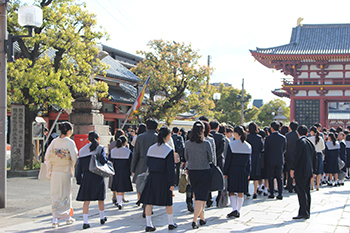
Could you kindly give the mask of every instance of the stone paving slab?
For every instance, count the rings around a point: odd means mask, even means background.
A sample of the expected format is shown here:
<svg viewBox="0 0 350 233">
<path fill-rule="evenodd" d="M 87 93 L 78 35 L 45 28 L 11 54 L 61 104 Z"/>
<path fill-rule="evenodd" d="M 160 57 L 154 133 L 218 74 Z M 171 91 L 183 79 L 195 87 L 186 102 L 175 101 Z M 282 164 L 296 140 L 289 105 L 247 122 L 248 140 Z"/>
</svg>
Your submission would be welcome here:
<svg viewBox="0 0 350 233">
<path fill-rule="evenodd" d="M 241 212 L 241 217 L 236 219 L 230 219 L 226 218 L 227 214 L 232 211 L 231 207 L 221 208 L 212 207 L 206 209 L 205 213 L 207 224 L 195 230 L 191 228 L 193 214 L 187 211 L 185 200 L 185 194 L 181 194 L 175 191 L 174 204 L 174 220 L 179 226 L 174 232 L 204 232 L 217 233 L 232 232 L 236 233 L 251 232 L 276 232 L 280 233 L 311 232 L 319 232 L 349 233 L 350 217 L 350 181 L 346 181 L 345 186 L 337 187 L 323 187 L 318 191 L 312 191 L 312 200 L 311 217 L 307 220 L 292 220 L 292 217 L 297 215 L 298 207 L 297 195 L 284 192 L 284 196 L 283 200 L 269 199 L 263 196 L 258 196 L 258 199 L 253 200 L 246 197 Z M 51 229 L 51 209 L 50 205 L 41 206 L 22 212 L 7 210 L 1 210 L 0 215 L 0 232 L 79 232 L 83 230 L 83 232 L 144 232 L 146 220 L 142 217 L 142 209 L 135 205 L 136 200 L 136 196 L 135 192 L 127 193 L 126 198 L 131 202 L 124 204 L 123 210 L 118 210 L 111 202 L 111 192 L 107 191 L 107 195 L 105 207 L 105 214 L 108 219 L 105 225 L 100 225 L 97 202 L 91 202 L 89 216 L 89 221 L 91 228 L 84 230 L 82 228 L 83 221 L 82 216 L 82 202 L 73 201 L 74 215 L 76 222 L 72 225 L 68 226 L 62 221 L 58 229 Z M 164 207 L 157 207 L 155 206 L 153 210 L 152 221 L 156 227 L 158 232 L 169 232 L 167 228 L 167 216 Z M 76 184 L 73 188 L 73 199 L 75 198 L 77 187 Z M 218 193 L 213 192 L 213 198 Z M 249 191 L 252 193 L 252 184 Z M 25 194 L 26 190 L 21 191 Z"/>
</svg>

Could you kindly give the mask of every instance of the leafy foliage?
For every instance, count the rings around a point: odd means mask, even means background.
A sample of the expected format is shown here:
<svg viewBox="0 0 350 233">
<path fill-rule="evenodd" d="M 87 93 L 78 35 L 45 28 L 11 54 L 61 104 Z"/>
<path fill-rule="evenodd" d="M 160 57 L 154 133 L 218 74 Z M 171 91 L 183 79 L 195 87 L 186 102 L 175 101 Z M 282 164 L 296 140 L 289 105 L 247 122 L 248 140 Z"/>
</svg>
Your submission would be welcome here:
<svg viewBox="0 0 350 233">
<path fill-rule="evenodd" d="M 214 118 L 220 122 L 224 122 L 239 125 L 241 124 L 241 100 L 236 97 L 242 93 L 240 89 L 237 89 L 231 86 L 226 87 L 222 83 L 215 91 L 221 94 L 220 100 L 217 100 L 215 108 L 215 113 Z M 256 118 L 256 116 L 260 110 L 255 107 L 248 109 L 248 102 L 244 102 L 244 122 L 248 122 Z M 248 93 L 245 92 L 245 99 L 247 100 Z"/>
<path fill-rule="evenodd" d="M 265 126 L 269 126 L 271 122 L 272 122 L 274 117 L 277 113 L 277 110 L 280 108 L 278 107 L 282 107 L 283 111 L 283 113 L 281 113 L 289 119 L 290 113 L 290 108 L 286 106 L 287 104 L 283 100 L 279 99 L 275 99 L 263 105 L 260 109 L 260 113 L 258 114 L 257 123 L 261 128 Z M 272 114 L 275 113 L 275 115 Z"/>
<path fill-rule="evenodd" d="M 159 40 L 154 40 L 147 43 L 152 52 L 140 51 L 137 52 L 146 58 L 131 70 L 144 81 L 150 75 L 151 77 L 148 88 L 149 94 L 149 102 L 145 109 L 142 109 L 138 112 L 146 117 L 153 117 L 157 119 L 165 119 L 169 125 L 176 116 L 191 109 L 195 109 L 197 114 L 206 114 L 210 108 L 213 108 L 213 102 L 209 95 L 211 95 L 210 88 L 207 88 L 207 82 L 209 79 L 210 68 L 198 64 L 198 61 L 201 56 L 188 45 L 181 43 Z"/>
<path fill-rule="evenodd" d="M 75 96 L 92 96 L 97 91 L 101 97 L 106 95 L 108 90 L 107 83 L 93 82 L 93 76 L 97 73 L 102 72 L 106 67 L 98 59 L 94 59 L 98 53 L 98 49 L 96 46 L 96 40 L 101 38 L 106 34 L 102 31 L 94 30 L 96 26 L 96 16 L 84 10 L 85 5 L 76 4 L 73 0 L 68 0 L 46 1 L 42 0 L 35 3 L 43 9 L 43 25 L 39 28 L 35 28 L 35 32 L 34 37 L 24 38 L 17 39 L 21 52 L 15 63 L 8 63 L 8 92 L 11 102 L 22 104 L 29 106 L 32 111 L 38 111 L 42 107 L 44 103 L 55 104 L 69 109 Z M 27 34 L 26 29 L 20 27 L 17 22 L 17 13 L 18 9 L 21 5 L 20 1 L 15 1 L 9 4 L 8 32 L 17 35 L 23 35 Z"/>
<path fill-rule="evenodd" d="M 97 40 L 107 35 L 101 28 L 97 28 L 96 16 L 85 10 L 85 4 L 79 4 L 72 0 L 37 0 L 33 3 L 43 10 L 43 23 L 41 27 L 34 29 L 34 37 L 18 38 L 17 42 L 21 52 L 16 55 L 17 60 L 13 63 L 8 63 L 8 103 L 17 103 L 25 106 L 26 115 L 25 118 L 25 148 L 26 164 L 29 163 L 30 154 L 32 153 L 32 132 L 31 125 L 38 112 L 50 105 L 54 104 L 64 108 L 70 108 L 74 98 L 81 96 L 88 97 L 92 96 L 96 93 L 100 98 L 106 96 L 108 91 L 108 84 L 101 82 L 97 82 L 93 79 L 96 74 L 100 74 L 107 68 L 97 57 L 99 50 L 96 45 Z M 23 5 L 19 0 L 9 1 L 8 14 L 8 33 L 16 35 L 27 35 L 27 29 L 20 26 L 17 21 L 18 9 Z"/>
</svg>

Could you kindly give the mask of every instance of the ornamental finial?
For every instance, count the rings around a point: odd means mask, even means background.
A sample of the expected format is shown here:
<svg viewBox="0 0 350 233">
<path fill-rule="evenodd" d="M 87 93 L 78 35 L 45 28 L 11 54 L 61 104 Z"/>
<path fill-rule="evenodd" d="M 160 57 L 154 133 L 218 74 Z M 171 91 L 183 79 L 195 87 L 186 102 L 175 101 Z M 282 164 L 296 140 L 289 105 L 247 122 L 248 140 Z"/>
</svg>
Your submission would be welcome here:
<svg viewBox="0 0 350 233">
<path fill-rule="evenodd" d="M 298 25 L 303 26 L 301 23 L 302 20 L 303 22 L 303 18 L 299 17 L 297 20 L 297 26 L 300 26 Z"/>
</svg>

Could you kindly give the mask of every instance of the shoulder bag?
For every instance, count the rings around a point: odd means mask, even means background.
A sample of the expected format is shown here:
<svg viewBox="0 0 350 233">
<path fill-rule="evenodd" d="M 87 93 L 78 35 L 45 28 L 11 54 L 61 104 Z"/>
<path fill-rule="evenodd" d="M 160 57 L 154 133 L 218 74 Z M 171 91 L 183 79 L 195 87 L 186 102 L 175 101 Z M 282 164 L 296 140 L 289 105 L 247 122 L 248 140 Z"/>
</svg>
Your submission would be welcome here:
<svg viewBox="0 0 350 233">
<path fill-rule="evenodd" d="M 210 191 L 216 191 L 223 190 L 224 188 L 224 183 L 223 174 L 220 168 L 219 167 L 212 164 L 211 167 L 211 186 Z"/>
<path fill-rule="evenodd" d="M 100 162 L 100 156 L 102 156 L 102 146 L 99 146 L 97 149 L 95 154 L 91 155 L 91 157 L 89 167 L 89 171 L 97 175 L 104 177 L 110 177 L 114 175 L 115 173 L 114 168 L 112 162 L 107 160 L 107 162 L 106 163 L 102 165 Z"/>
<path fill-rule="evenodd" d="M 184 169 L 181 169 L 179 182 L 178 185 L 178 192 L 181 193 L 186 193 L 186 189 L 188 184 L 187 177 L 186 173 Z"/>
<path fill-rule="evenodd" d="M 229 193 L 227 189 L 227 178 L 224 178 L 224 188 L 220 194 L 217 205 L 220 208 L 224 208 L 228 205 Z"/>
<path fill-rule="evenodd" d="M 50 180 L 48 176 L 47 178 L 47 167 L 45 162 L 41 162 L 40 170 L 38 175 L 38 179 L 42 181 L 48 181 Z"/>
<path fill-rule="evenodd" d="M 149 172 L 148 171 L 148 167 L 146 171 L 147 172 L 142 173 L 137 176 L 136 183 L 136 187 L 137 193 L 142 194 L 143 191 L 145 186 L 146 182 Z"/>
</svg>

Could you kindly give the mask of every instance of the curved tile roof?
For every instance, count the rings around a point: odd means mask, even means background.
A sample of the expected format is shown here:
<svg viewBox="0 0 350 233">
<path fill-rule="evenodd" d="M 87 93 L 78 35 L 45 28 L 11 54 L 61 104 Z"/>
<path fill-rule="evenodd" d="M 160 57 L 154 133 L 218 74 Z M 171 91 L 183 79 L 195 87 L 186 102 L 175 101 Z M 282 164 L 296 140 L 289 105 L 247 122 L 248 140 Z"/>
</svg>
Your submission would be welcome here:
<svg viewBox="0 0 350 233">
<path fill-rule="evenodd" d="M 350 24 L 305 24 L 302 26 L 298 26 L 293 28 L 291 38 L 289 44 L 268 48 L 257 48 L 254 52 L 265 54 L 286 54 L 290 55 L 295 54 L 350 54 Z"/>
<path fill-rule="evenodd" d="M 109 64 L 109 68 L 106 70 L 107 74 L 106 76 L 109 77 L 115 78 L 131 82 L 137 83 L 141 81 L 141 79 L 126 68 L 117 61 L 110 56 L 107 56 L 101 60 L 102 62 L 107 64 L 108 66 Z"/>
</svg>

